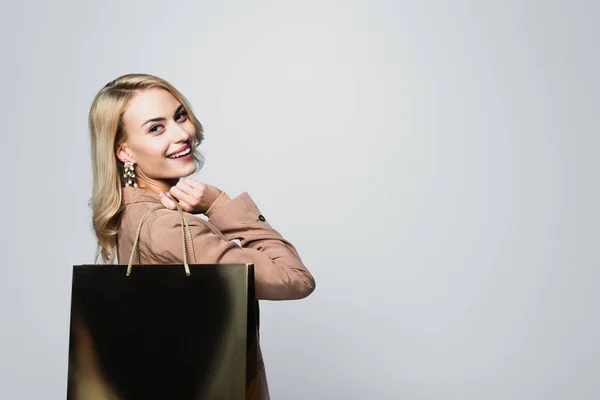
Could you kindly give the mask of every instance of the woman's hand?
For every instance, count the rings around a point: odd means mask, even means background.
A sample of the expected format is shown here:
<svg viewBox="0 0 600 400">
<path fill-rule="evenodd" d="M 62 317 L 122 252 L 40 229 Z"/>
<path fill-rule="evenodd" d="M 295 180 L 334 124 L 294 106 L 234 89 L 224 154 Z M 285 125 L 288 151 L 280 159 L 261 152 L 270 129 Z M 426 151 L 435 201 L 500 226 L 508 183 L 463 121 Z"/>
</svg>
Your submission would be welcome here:
<svg viewBox="0 0 600 400">
<path fill-rule="evenodd" d="M 195 214 L 204 213 L 208 210 L 213 203 L 222 192 L 222 191 L 215 187 L 201 183 L 191 178 L 186 178 L 182 181 L 180 181 L 167 192 L 160 193 L 160 201 L 168 209 L 177 210 L 176 203 L 178 200 L 182 209 L 187 212 Z"/>
</svg>

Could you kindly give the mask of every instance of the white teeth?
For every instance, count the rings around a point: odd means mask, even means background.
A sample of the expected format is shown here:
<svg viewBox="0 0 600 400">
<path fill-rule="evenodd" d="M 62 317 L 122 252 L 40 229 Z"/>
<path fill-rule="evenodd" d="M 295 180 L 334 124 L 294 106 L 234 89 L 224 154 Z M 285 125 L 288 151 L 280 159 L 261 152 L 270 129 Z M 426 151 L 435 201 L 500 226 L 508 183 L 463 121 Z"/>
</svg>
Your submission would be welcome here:
<svg viewBox="0 0 600 400">
<path fill-rule="evenodd" d="M 176 158 L 186 155 L 192 150 L 188 147 L 187 149 L 181 152 L 180 152 L 168 157 L 169 158 L 173 159 Z"/>
</svg>

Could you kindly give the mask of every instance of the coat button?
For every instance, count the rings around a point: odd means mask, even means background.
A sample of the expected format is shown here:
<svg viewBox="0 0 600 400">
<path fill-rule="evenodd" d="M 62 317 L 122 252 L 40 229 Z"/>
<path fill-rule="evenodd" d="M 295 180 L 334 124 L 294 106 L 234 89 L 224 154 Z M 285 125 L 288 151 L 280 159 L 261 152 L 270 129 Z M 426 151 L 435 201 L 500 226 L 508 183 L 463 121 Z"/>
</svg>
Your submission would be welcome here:
<svg viewBox="0 0 600 400">
<path fill-rule="evenodd" d="M 263 215 L 259 215 L 258 220 L 259 218 L 259 220 L 264 222 L 266 220 L 264 216 Z"/>
</svg>

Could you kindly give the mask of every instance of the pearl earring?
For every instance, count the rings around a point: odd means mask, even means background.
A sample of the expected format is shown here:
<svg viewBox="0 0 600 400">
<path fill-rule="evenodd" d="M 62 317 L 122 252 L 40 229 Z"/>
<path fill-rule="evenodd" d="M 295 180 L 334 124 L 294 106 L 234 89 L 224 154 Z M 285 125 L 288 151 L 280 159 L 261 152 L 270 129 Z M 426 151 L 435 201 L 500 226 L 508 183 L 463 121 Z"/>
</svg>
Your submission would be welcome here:
<svg viewBox="0 0 600 400">
<path fill-rule="evenodd" d="M 137 188 L 138 186 L 135 180 L 134 165 L 132 162 L 128 161 L 124 163 L 124 170 L 125 170 L 124 174 L 125 186 L 128 187 L 132 186 Z"/>
</svg>

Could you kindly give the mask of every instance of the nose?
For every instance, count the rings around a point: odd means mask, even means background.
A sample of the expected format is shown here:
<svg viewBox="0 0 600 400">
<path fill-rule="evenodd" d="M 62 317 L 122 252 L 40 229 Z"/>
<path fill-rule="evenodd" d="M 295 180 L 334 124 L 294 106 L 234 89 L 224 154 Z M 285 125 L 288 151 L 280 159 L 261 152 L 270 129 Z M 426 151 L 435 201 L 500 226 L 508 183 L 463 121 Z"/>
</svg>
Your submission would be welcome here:
<svg viewBox="0 0 600 400">
<path fill-rule="evenodd" d="M 175 122 L 170 128 L 171 134 L 173 138 L 174 141 L 179 142 L 185 142 L 189 140 L 190 136 L 190 134 L 184 130 L 182 126 Z"/>
</svg>

